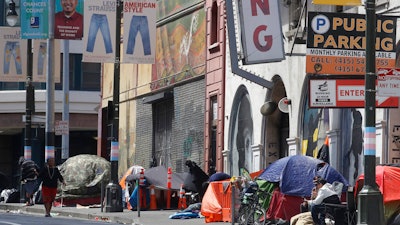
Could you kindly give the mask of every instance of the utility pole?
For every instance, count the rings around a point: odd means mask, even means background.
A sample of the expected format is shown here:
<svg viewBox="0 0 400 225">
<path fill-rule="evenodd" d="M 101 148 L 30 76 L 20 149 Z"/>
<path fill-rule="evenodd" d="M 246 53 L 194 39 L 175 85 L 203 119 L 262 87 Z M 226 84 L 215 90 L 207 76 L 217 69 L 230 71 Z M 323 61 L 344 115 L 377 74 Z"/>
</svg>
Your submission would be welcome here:
<svg viewBox="0 0 400 225">
<path fill-rule="evenodd" d="M 54 95 L 55 91 L 54 74 L 55 69 L 54 68 L 54 28 L 55 0 L 49 0 L 48 11 L 49 9 L 49 20 L 48 18 L 49 26 L 49 36 L 47 40 L 47 65 L 46 88 L 46 112 L 45 149 L 45 161 L 49 158 L 55 158 L 55 144 L 54 121 Z"/>
<path fill-rule="evenodd" d="M 375 113 L 376 109 L 376 58 L 375 54 L 376 28 L 375 0 L 367 0 L 365 5 L 366 9 L 366 22 L 367 26 L 366 31 L 366 56 L 365 95 L 365 121 L 364 144 L 364 185 L 358 196 L 358 224 L 379 225 L 384 224 L 383 211 L 383 197 L 377 186 L 376 181 L 376 129 L 375 125 L 376 117 Z"/>
</svg>

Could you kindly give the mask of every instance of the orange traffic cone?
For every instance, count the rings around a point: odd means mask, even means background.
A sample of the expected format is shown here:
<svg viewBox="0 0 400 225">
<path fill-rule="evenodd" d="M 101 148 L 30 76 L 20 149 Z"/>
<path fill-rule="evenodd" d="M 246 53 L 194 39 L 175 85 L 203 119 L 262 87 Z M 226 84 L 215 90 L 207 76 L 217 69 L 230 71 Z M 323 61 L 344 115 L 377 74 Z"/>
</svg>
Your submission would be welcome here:
<svg viewBox="0 0 400 225">
<path fill-rule="evenodd" d="M 150 185 L 150 210 L 157 210 L 157 205 L 155 192 L 154 187 L 154 185 Z"/>
<path fill-rule="evenodd" d="M 181 209 L 186 209 L 187 207 L 186 199 L 185 195 L 185 191 L 183 187 L 183 184 L 181 184 L 180 191 L 179 199 L 179 203 L 178 208 Z"/>
</svg>

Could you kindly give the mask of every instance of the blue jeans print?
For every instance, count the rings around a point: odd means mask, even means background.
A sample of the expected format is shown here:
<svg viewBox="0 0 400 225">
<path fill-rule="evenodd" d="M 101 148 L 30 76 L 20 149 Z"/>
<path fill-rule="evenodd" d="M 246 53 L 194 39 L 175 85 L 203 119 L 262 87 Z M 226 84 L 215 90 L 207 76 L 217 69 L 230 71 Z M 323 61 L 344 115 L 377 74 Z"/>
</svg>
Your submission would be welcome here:
<svg viewBox="0 0 400 225">
<path fill-rule="evenodd" d="M 37 71 L 38 75 L 43 75 L 44 67 L 44 63 L 47 50 L 47 46 L 46 42 L 40 42 L 38 56 Z"/>
<path fill-rule="evenodd" d="M 102 34 L 105 47 L 106 51 L 107 54 L 113 52 L 109 27 L 107 16 L 103 14 L 93 14 L 91 18 L 88 37 L 87 47 L 86 51 L 89 52 L 93 52 L 94 47 L 98 30 L 100 29 L 100 30 Z"/>
<path fill-rule="evenodd" d="M 149 32 L 147 16 L 133 16 L 131 20 L 130 28 L 129 33 L 128 43 L 127 47 L 126 54 L 133 54 L 134 49 L 135 45 L 135 40 L 138 33 L 139 32 L 140 32 L 142 40 L 144 55 L 151 55 L 150 39 Z"/>
<path fill-rule="evenodd" d="M 20 46 L 19 42 L 15 41 L 7 41 L 5 45 L 4 56 L 4 62 L 3 73 L 5 74 L 9 74 L 11 58 L 12 55 L 15 63 L 16 71 L 17 74 L 22 74 L 21 59 Z"/>
</svg>

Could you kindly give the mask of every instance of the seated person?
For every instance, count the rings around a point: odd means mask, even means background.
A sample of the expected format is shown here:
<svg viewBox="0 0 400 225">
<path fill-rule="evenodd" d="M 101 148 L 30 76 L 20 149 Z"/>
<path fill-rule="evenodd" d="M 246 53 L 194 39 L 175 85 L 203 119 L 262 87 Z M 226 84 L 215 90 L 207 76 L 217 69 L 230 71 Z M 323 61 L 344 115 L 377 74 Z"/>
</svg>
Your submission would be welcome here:
<svg viewBox="0 0 400 225">
<path fill-rule="evenodd" d="M 315 199 L 313 200 L 307 200 L 307 204 L 310 206 L 312 218 L 313 218 L 313 222 L 318 225 L 325 225 L 325 206 L 321 204 L 324 203 L 341 204 L 339 197 L 335 191 L 333 189 L 331 184 L 327 183 L 328 182 L 324 179 L 318 176 L 317 176 L 313 178 L 313 182 L 315 185 L 317 189 L 317 195 Z"/>
</svg>

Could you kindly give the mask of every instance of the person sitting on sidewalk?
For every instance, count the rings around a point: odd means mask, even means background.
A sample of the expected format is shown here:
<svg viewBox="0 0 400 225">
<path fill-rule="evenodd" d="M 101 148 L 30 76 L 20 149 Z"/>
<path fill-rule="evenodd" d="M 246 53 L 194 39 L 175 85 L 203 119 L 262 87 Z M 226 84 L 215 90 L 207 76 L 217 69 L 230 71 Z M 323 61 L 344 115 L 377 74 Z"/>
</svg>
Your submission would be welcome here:
<svg viewBox="0 0 400 225">
<path fill-rule="evenodd" d="M 307 204 L 310 206 L 312 218 L 313 218 L 313 222 L 317 225 L 325 225 L 325 208 L 323 204 L 324 203 L 341 204 L 340 199 L 339 197 L 333 188 L 331 184 L 330 184 L 324 179 L 319 176 L 315 176 L 317 177 L 314 177 L 313 182 L 318 190 L 316 198 L 313 200 L 307 200 Z"/>
</svg>

